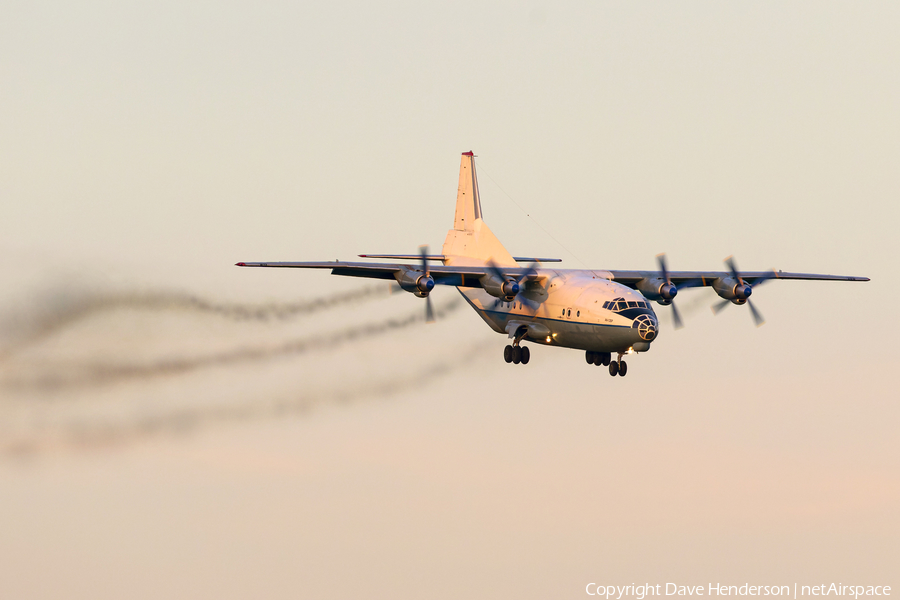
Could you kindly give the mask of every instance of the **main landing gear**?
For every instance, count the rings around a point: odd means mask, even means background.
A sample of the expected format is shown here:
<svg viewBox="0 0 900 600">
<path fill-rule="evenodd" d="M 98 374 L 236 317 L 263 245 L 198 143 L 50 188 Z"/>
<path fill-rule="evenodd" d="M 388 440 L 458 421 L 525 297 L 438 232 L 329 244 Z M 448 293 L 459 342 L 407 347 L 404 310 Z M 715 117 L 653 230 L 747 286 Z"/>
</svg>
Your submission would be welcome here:
<svg viewBox="0 0 900 600">
<path fill-rule="evenodd" d="M 619 375 L 624 377 L 627 372 L 627 364 L 622 359 L 623 354 L 619 353 L 617 361 L 612 361 L 610 352 L 602 352 L 586 351 L 586 363 L 598 366 L 608 366 L 610 375 L 613 376 Z"/>
<path fill-rule="evenodd" d="M 504 349 L 504 359 L 506 363 L 521 364 L 527 364 L 530 359 L 530 351 L 528 347 L 513 345 L 507 345 Z"/>
<path fill-rule="evenodd" d="M 504 349 L 504 359 L 506 363 L 521 364 L 527 364 L 530 359 L 530 351 L 528 347 L 521 346 L 520 343 L 528 333 L 525 327 L 520 327 L 515 336 L 512 345 L 507 345 Z"/>
</svg>

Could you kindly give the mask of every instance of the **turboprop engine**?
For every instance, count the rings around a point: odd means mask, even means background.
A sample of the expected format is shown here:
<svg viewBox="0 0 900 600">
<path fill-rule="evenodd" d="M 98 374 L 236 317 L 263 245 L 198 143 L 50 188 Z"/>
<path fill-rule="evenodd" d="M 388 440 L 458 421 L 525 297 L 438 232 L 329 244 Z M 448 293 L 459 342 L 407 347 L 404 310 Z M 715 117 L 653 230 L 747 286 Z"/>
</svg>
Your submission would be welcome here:
<svg viewBox="0 0 900 600">
<path fill-rule="evenodd" d="M 743 282 L 733 277 L 725 277 L 714 280 L 712 286 L 715 291 L 720 297 L 733 303 L 739 305 L 746 303 L 752 293 L 752 286 Z"/>
<path fill-rule="evenodd" d="M 676 285 L 672 283 L 667 266 L 666 258 L 664 254 L 658 254 L 657 258 L 659 269 L 658 275 L 646 277 L 637 282 L 636 288 L 648 299 L 657 301 L 661 305 L 667 306 L 671 305 L 674 323 L 677 330 L 684 326 L 680 315 L 673 301 L 678 292 Z"/>
<path fill-rule="evenodd" d="M 490 295 L 508 302 L 513 301 L 520 291 L 520 286 L 517 281 L 510 279 L 502 279 L 493 275 L 486 275 L 481 278 L 482 288 Z"/>
<path fill-rule="evenodd" d="M 748 284 L 738 271 L 732 257 L 728 257 L 725 261 L 731 274 L 725 277 L 715 279 L 712 286 L 716 292 L 724 301 L 711 307 L 715 315 L 719 313 L 730 302 L 739 305 L 747 304 L 757 328 L 765 322 L 762 316 L 749 298 L 752 293 L 753 287 L 757 286 L 776 276 L 774 271 L 755 278 L 754 282 Z"/>
<path fill-rule="evenodd" d="M 402 271 L 393 273 L 395 278 L 402 289 L 412 293 L 418 297 L 426 300 L 425 322 L 430 323 L 435 321 L 434 313 L 431 299 L 429 295 L 435 286 L 435 282 L 430 273 L 430 268 L 428 262 L 428 246 L 420 246 L 421 270 L 407 268 Z"/>
<path fill-rule="evenodd" d="M 678 293 L 676 286 L 663 278 L 657 277 L 655 278 L 645 278 L 640 280 L 636 285 L 637 289 L 649 300 L 655 300 L 660 304 L 665 305 L 669 305 Z"/>
<path fill-rule="evenodd" d="M 433 290 L 435 283 L 431 276 L 420 271 L 412 270 L 407 270 L 395 276 L 400 287 L 404 290 L 412 293 L 418 297 L 425 298 Z"/>
</svg>

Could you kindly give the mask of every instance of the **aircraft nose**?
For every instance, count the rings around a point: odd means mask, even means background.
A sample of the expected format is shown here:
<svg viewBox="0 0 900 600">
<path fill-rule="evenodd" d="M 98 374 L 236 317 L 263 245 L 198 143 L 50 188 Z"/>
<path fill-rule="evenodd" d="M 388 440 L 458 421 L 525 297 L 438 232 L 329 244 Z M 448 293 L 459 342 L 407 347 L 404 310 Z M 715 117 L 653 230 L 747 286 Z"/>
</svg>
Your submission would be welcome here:
<svg viewBox="0 0 900 600">
<path fill-rule="evenodd" d="M 650 315 L 643 314 L 635 318 L 632 323 L 632 328 L 635 329 L 640 336 L 642 340 L 649 342 L 654 340 L 658 333 L 658 321 Z"/>
</svg>

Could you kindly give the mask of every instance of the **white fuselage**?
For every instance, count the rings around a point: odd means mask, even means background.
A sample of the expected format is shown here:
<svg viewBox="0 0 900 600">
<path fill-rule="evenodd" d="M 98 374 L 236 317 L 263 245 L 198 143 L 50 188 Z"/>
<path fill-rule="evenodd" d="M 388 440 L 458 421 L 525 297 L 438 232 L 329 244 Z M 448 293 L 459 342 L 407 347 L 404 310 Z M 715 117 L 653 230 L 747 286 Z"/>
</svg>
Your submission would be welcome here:
<svg viewBox="0 0 900 600">
<path fill-rule="evenodd" d="M 588 271 L 573 273 L 561 273 L 550 270 L 540 270 L 548 276 L 540 284 L 528 285 L 511 303 L 496 298 L 479 288 L 457 288 L 473 308 L 495 331 L 512 335 L 515 322 L 536 322 L 546 327 L 550 334 L 544 336 L 526 335 L 527 339 L 535 343 L 602 352 L 626 352 L 635 346 L 634 350 L 646 351 L 658 332 L 658 320 L 648 301 L 640 292 Z"/>
</svg>

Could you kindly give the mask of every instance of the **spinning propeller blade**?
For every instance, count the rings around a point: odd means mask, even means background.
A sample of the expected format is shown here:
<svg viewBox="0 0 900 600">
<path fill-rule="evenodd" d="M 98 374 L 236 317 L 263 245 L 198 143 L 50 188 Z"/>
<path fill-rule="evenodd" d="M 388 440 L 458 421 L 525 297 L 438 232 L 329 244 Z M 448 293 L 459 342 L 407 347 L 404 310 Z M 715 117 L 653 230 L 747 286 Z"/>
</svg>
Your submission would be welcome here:
<svg viewBox="0 0 900 600">
<path fill-rule="evenodd" d="M 430 268 L 427 259 L 429 247 L 424 245 L 419 247 L 421 257 L 422 269 L 426 277 L 430 277 Z M 434 323 L 436 320 L 434 314 L 432 301 L 429 294 L 425 296 L 426 304 L 426 308 L 425 317 L 426 323 Z"/>
<path fill-rule="evenodd" d="M 724 300 L 715 304 L 711 308 L 712 312 L 717 315 L 722 310 L 732 303 L 730 300 Z"/>
<path fill-rule="evenodd" d="M 488 270 L 496 277 L 501 280 L 509 279 L 507 277 L 493 260 L 488 260 L 487 263 Z"/>
<path fill-rule="evenodd" d="M 748 299 L 747 304 L 750 310 L 755 323 L 756 327 L 759 327 L 765 323 L 765 320 L 759 312 L 755 307 L 750 299 Z"/>
<path fill-rule="evenodd" d="M 751 284 L 746 284 L 735 264 L 733 257 L 729 256 L 724 260 L 729 270 L 731 275 L 740 285 L 749 287 L 751 291 L 756 287 L 763 284 L 771 279 L 775 278 L 774 271 L 768 273 L 762 277 L 758 278 Z M 750 298 L 746 298 L 746 303 L 756 326 L 759 327 L 765 323 L 765 319 L 755 306 Z M 710 307 L 715 315 L 732 303 L 732 300 L 724 300 Z"/>
<path fill-rule="evenodd" d="M 673 301 L 673 303 L 670 305 L 672 310 L 675 329 L 680 329 L 684 327 L 684 325 L 679 312 Z"/>
<path fill-rule="evenodd" d="M 666 257 L 665 253 L 660 253 L 657 258 L 661 274 L 667 285 L 673 287 L 675 291 L 674 293 L 677 294 L 678 287 L 672 285 L 668 271 Z M 671 299 L 669 304 L 672 309 L 674 323 L 675 329 L 680 329 L 684 327 L 684 324 L 678 311 L 673 299 Z"/>
<path fill-rule="evenodd" d="M 536 310 L 541 306 L 540 302 L 527 298 L 525 294 L 525 284 L 528 278 L 538 273 L 536 268 L 541 263 L 534 261 L 517 280 L 515 276 L 506 273 L 492 260 L 487 260 L 487 268 L 493 276 L 502 281 L 510 281 L 515 282 L 519 291 L 515 294 L 518 300 L 532 309 Z"/>
</svg>

